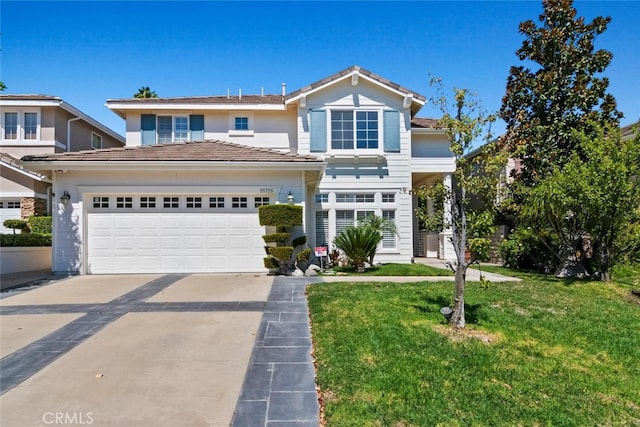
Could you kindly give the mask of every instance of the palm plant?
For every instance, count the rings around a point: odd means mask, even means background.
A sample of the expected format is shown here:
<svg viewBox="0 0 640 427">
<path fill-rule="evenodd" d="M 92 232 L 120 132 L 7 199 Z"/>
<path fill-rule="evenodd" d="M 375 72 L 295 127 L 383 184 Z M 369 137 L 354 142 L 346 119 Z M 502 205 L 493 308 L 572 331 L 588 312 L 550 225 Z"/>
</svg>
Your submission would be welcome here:
<svg viewBox="0 0 640 427">
<path fill-rule="evenodd" d="M 361 272 L 365 272 L 365 262 L 374 257 L 370 254 L 375 254 L 378 245 L 382 240 L 383 237 L 381 233 L 372 228 L 364 226 L 353 226 L 345 228 L 334 240 L 335 246 L 344 252 L 352 264 L 356 267 L 356 271 Z"/>
<path fill-rule="evenodd" d="M 366 217 L 359 221 L 359 226 L 367 228 L 373 233 L 377 233 L 380 237 L 377 243 L 379 244 L 384 238 L 384 233 L 388 233 L 397 234 L 397 229 L 394 221 L 375 215 L 367 215 Z M 368 255 L 368 260 L 370 265 L 373 265 L 373 261 L 377 250 L 377 244 Z"/>
<path fill-rule="evenodd" d="M 135 98 L 158 98 L 158 96 L 156 92 L 151 90 L 148 86 L 144 86 L 137 90 L 139 91 L 132 96 Z"/>
</svg>

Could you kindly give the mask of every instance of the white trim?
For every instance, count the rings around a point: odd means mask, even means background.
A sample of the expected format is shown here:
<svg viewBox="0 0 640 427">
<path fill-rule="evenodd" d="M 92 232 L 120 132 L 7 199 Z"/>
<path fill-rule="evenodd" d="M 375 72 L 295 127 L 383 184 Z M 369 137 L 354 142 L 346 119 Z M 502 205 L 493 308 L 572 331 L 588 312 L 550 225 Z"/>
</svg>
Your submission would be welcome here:
<svg viewBox="0 0 640 427">
<path fill-rule="evenodd" d="M 359 77 L 371 83 L 387 90 L 404 98 L 408 94 L 405 92 L 397 90 L 377 80 L 360 73 L 359 70 L 354 70 L 349 73 L 328 82 L 315 88 L 310 89 L 306 91 L 301 91 L 300 94 L 285 100 L 285 104 L 290 104 L 295 102 L 303 96 L 312 94 L 316 92 L 321 91 L 328 87 L 347 79 L 351 79 L 354 74 L 358 72 Z M 413 101 L 421 106 L 425 105 L 426 101 L 414 98 Z"/>
<path fill-rule="evenodd" d="M 28 147 L 32 148 L 45 147 L 55 147 L 66 151 L 66 145 L 58 141 L 26 140 L 0 140 L 0 147 Z"/>
<path fill-rule="evenodd" d="M 12 198 L 17 199 L 33 197 L 40 199 L 46 199 L 47 195 L 45 194 L 33 192 L 2 192 L 0 197 L 3 199 Z"/>
<path fill-rule="evenodd" d="M 22 174 L 32 179 L 41 182 L 45 182 L 50 183 L 53 181 L 46 177 L 39 174 L 36 174 L 24 169 L 12 164 L 5 162 L 0 162 L 4 166 L 14 171 Z M 2 192 L 3 196 L 6 192 Z"/>
<path fill-rule="evenodd" d="M 103 145 L 103 140 L 102 135 L 99 134 L 95 132 L 91 132 L 91 145 L 92 149 L 102 149 Z M 96 147 L 93 146 L 93 137 L 96 136 L 100 138 L 100 146 L 96 148 Z"/>
<path fill-rule="evenodd" d="M 0 115 L 0 140 L 4 146 L 13 144 L 20 145 L 31 146 L 40 141 L 41 135 L 41 109 L 32 107 L 26 108 L 22 106 L 6 106 Z M 16 127 L 16 139 L 5 139 L 5 113 L 15 113 L 17 118 Z M 34 139 L 25 139 L 25 113 L 36 113 L 36 134 Z"/>
</svg>

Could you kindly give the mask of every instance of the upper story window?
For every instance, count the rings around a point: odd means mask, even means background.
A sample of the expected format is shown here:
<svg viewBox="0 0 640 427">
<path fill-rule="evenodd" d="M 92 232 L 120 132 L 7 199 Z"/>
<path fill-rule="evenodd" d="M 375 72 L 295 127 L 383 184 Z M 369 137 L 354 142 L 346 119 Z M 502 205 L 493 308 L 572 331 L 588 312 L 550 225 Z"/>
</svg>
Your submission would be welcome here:
<svg viewBox="0 0 640 427">
<path fill-rule="evenodd" d="M 188 116 L 158 116 L 157 121 L 158 143 L 165 143 L 187 141 L 189 138 L 189 133 Z"/>
<path fill-rule="evenodd" d="M 18 113 L 14 112 L 4 112 L 4 139 L 12 140 L 16 140 L 18 131 Z"/>
<path fill-rule="evenodd" d="M 93 133 L 92 132 L 91 141 L 91 147 L 94 149 L 101 149 L 102 147 L 102 138 L 100 135 Z"/>
<path fill-rule="evenodd" d="M 234 129 L 237 130 L 249 130 L 249 122 L 248 117 L 235 117 L 234 124 Z"/>
<path fill-rule="evenodd" d="M 35 140 L 39 138 L 39 113 L 36 111 L 26 111 L 23 109 L 19 109 L 16 111 L 5 111 L 2 115 L 2 139 L 7 140 Z"/>
<path fill-rule="evenodd" d="M 151 145 L 159 143 L 167 143 L 189 141 L 199 141 L 204 139 L 204 115 L 167 115 L 157 116 L 153 114 L 141 114 L 141 145 Z"/>
<path fill-rule="evenodd" d="M 33 140 L 37 139 L 37 130 L 38 126 L 37 119 L 37 113 L 33 112 L 24 112 L 24 139 Z"/>
<path fill-rule="evenodd" d="M 357 194 L 349 193 L 342 194 L 336 194 L 336 203 L 374 203 L 374 194 L 370 193 L 361 193 Z"/>
<path fill-rule="evenodd" d="M 335 150 L 372 149 L 377 149 L 379 138 L 378 131 L 379 127 L 378 122 L 378 111 L 333 110 L 331 113 L 331 148 Z"/>
</svg>

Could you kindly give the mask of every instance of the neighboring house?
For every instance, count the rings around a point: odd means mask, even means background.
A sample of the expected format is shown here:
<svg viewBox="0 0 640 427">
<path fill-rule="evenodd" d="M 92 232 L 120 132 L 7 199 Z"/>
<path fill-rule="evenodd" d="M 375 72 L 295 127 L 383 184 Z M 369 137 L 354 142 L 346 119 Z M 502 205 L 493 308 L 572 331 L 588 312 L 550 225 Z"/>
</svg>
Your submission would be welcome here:
<svg viewBox="0 0 640 427">
<path fill-rule="evenodd" d="M 102 148 L 119 147 L 124 146 L 124 138 L 57 97 L 42 95 L 0 95 L 0 170 L 1 174 L 0 187 L 0 232 L 11 232 L 1 225 L 5 219 L 25 219 L 34 214 L 47 216 L 51 211 L 51 181 L 47 176 L 27 170 L 20 165 L 19 158 L 26 155 L 47 154 Z"/>
<path fill-rule="evenodd" d="M 144 272 L 264 272 L 264 228 L 258 224 L 257 208 L 262 204 L 294 202 L 304 207 L 304 230 L 310 247 L 329 244 L 342 229 L 373 213 L 395 222 L 398 232 L 385 234 L 376 259 L 381 262 L 409 262 L 414 255 L 414 242 L 419 234 L 413 212 L 417 202 L 410 191 L 417 186 L 450 175 L 456 166 L 443 130 L 435 128 L 435 120 L 414 117 L 426 101 L 425 97 L 359 67 L 354 66 L 286 95 L 285 85 L 281 95 L 255 95 L 107 100 L 107 107 L 126 120 L 126 148 L 22 157 L 24 166 L 52 178 L 55 195 L 53 270 L 86 274 Z M 450 232 L 443 232 L 440 257 L 452 254 L 446 242 Z M 69 193 L 68 203 L 60 198 Z"/>
</svg>

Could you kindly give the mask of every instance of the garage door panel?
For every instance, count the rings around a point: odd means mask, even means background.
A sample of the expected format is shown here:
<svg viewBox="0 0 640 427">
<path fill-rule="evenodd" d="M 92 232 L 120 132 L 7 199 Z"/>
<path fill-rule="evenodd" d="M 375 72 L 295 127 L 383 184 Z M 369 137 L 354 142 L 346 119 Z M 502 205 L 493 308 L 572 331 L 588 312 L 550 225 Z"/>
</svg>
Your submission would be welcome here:
<svg viewBox="0 0 640 427">
<path fill-rule="evenodd" d="M 89 271 L 93 274 L 143 272 L 208 272 L 263 271 L 264 243 L 262 239 L 265 229 L 259 225 L 258 216 L 256 212 L 225 212 L 208 213 L 190 212 L 139 212 L 88 213 L 88 257 Z"/>
</svg>

